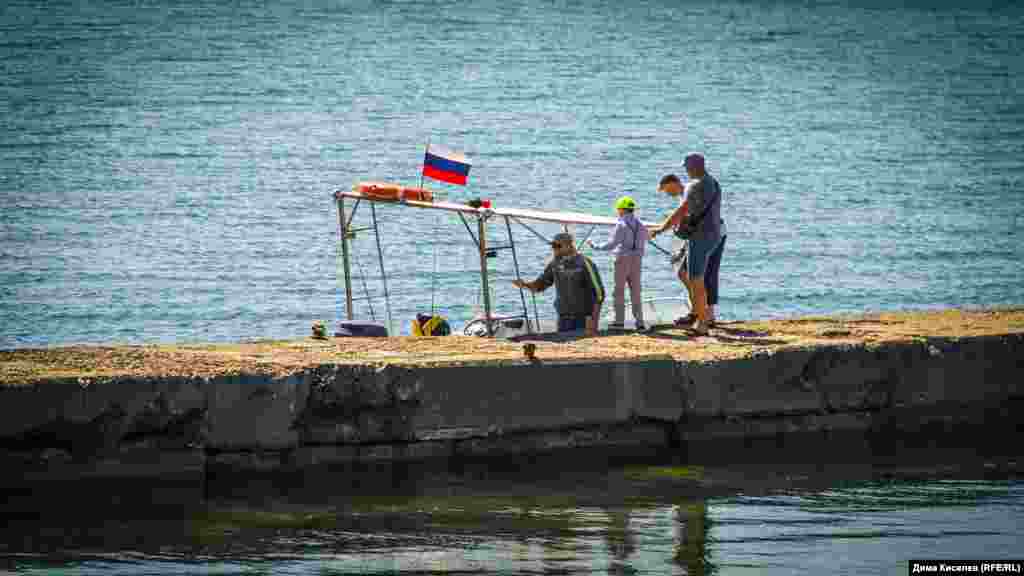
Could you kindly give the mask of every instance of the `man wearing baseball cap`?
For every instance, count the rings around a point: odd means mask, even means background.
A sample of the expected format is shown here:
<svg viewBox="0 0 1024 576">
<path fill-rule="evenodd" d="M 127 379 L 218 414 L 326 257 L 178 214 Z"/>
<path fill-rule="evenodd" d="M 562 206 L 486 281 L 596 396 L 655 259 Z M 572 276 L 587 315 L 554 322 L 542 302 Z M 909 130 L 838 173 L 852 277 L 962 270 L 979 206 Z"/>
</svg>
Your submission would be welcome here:
<svg viewBox="0 0 1024 576">
<path fill-rule="evenodd" d="M 604 287 L 596 267 L 590 259 L 577 252 L 573 238 L 570 234 L 563 232 L 555 235 L 551 244 L 554 256 L 540 276 L 531 282 L 525 282 L 519 278 L 513 281 L 514 286 L 534 292 L 541 292 L 555 284 L 557 293 L 556 304 L 558 312 L 558 332 L 584 329 L 587 335 L 596 335 L 600 311 L 604 298 Z"/>
<path fill-rule="evenodd" d="M 651 231 L 652 238 L 678 222 L 677 228 L 687 239 L 686 267 L 680 270 L 680 278 L 687 287 L 696 321 L 692 329 L 699 334 L 707 334 L 710 323 L 706 289 L 704 279 L 712 254 L 717 250 L 722 240 L 721 221 L 721 189 L 716 179 L 706 171 L 704 157 L 698 153 L 687 154 L 682 164 L 691 182 L 687 185 L 685 203 L 659 227 Z M 666 192 L 679 194 L 681 187 L 678 177 L 670 175 L 663 178 L 659 189 Z"/>
</svg>

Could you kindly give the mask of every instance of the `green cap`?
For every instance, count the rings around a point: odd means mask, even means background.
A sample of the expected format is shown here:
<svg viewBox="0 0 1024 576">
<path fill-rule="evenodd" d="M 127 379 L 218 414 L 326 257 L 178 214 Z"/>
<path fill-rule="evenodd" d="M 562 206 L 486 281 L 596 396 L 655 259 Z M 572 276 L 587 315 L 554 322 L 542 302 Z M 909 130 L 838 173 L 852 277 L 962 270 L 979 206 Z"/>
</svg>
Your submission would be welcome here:
<svg viewBox="0 0 1024 576">
<path fill-rule="evenodd" d="M 624 209 L 631 210 L 635 209 L 636 204 L 633 198 L 629 196 L 622 196 L 616 201 L 615 206 L 616 209 Z"/>
</svg>

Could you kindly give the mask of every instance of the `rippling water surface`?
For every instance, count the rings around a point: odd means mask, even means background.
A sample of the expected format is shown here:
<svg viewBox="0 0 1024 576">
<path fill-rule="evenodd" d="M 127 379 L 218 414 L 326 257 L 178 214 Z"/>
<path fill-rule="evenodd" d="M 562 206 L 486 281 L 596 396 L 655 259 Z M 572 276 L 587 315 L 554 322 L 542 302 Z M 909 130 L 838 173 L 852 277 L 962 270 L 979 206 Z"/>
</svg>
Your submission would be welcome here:
<svg viewBox="0 0 1024 576">
<path fill-rule="evenodd" d="M 666 213 L 671 204 L 653 190 L 688 150 L 701 150 L 722 183 L 729 238 L 723 265 L 722 317 L 738 319 L 803 314 L 1024 303 L 1024 96 L 1024 7 L 1013 2 L 852 2 L 366 2 L 92 2 L 7 0 L 0 13 L 0 348 L 91 342 L 213 341 L 304 336 L 311 320 L 339 318 L 337 215 L 329 195 L 362 179 L 416 182 L 426 141 L 466 151 L 474 162 L 468 188 L 434 185 L 451 200 L 488 197 L 497 205 L 608 213 L 614 197 L 630 192 L 647 220 Z M 588 474 L 575 485 L 538 492 L 522 481 L 500 490 L 453 486 L 443 495 L 308 504 L 210 503 L 197 510 L 147 511 L 124 517 L 110 509 L 79 519 L 54 511 L 6 523 L 3 567 L 33 574 L 471 572 L 822 573 L 837 560 L 852 573 L 903 573 L 907 557 L 1020 555 L 1022 495 L 1020 481 L 833 482 L 821 488 L 697 497 L 683 488 L 642 498 L 612 470 Z M 457 218 L 385 207 L 379 209 L 396 325 L 434 304 L 458 326 L 480 305 L 475 251 Z M 354 269 L 370 294 L 381 293 L 372 236 L 363 233 L 355 241 Z M 663 258 L 653 251 L 645 261 L 646 295 L 666 298 L 680 293 Z M 492 262 L 498 311 L 515 311 L 511 261 L 505 252 Z M 525 231 L 517 237 L 524 276 L 540 271 L 549 250 Z M 358 315 L 384 317 L 382 301 L 361 301 Z M 550 294 L 537 307 L 550 314 Z"/>
<path fill-rule="evenodd" d="M 612 467 L 603 471 L 567 472 L 558 477 L 452 481 L 430 490 L 365 485 L 355 493 L 340 487 L 314 495 L 304 486 L 249 500 L 212 498 L 208 503 L 189 506 L 110 507 L 97 505 L 97 512 L 52 510 L 31 518 L 13 517 L 5 529 L 0 566 L 26 574 L 367 574 L 371 573 L 664 574 L 824 574 L 904 574 L 910 558 L 1011 558 L 1018 555 L 1024 532 L 1024 487 L 1018 479 L 869 478 L 837 480 L 833 469 L 824 482 L 820 467 L 752 469 L 741 464 L 725 470 L 665 465 Z"/>
<path fill-rule="evenodd" d="M 1024 213 L 1024 9 L 1018 3 L 919 2 L 895 9 L 884 3 L 725 2 L 721 3 L 431 2 L 45 2 L 12 0 L 0 6 L 0 195 L 0 347 L 90 342 L 204 341 L 306 335 L 310 320 L 339 318 L 337 219 L 330 193 L 362 179 L 384 179 L 416 184 L 426 141 L 466 151 L 474 161 L 468 188 L 434 185 L 450 199 L 489 197 L 498 205 L 609 213 L 613 199 L 626 191 L 637 198 L 643 218 L 656 219 L 670 207 L 653 189 L 688 150 L 702 150 L 723 185 L 729 237 L 723 268 L 722 316 L 742 318 L 868 310 L 1021 304 L 1024 300 L 1022 217 Z M 396 325 L 434 304 L 457 325 L 480 307 L 476 255 L 460 222 L 451 215 L 380 209 Z M 645 264 L 647 296 L 679 296 L 664 257 L 653 251 Z M 517 310 L 509 254 L 492 261 L 499 311 Z M 356 274 L 368 276 L 365 292 L 380 294 L 372 235 L 356 239 Z M 539 271 L 549 251 L 533 235 L 520 230 L 520 260 L 526 277 Z M 597 256 L 610 282 L 609 259 Z M 550 294 L 537 307 L 550 314 Z M 505 231 L 491 225 L 495 242 Z M 358 316 L 371 315 L 365 300 Z"/>
</svg>

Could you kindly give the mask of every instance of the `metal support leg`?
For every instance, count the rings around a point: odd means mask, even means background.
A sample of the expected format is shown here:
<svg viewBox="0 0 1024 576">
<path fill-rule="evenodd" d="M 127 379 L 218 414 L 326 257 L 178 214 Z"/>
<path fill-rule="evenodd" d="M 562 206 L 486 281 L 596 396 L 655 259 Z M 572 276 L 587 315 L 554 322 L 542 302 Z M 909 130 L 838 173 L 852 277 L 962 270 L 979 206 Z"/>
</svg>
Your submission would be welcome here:
<svg viewBox="0 0 1024 576">
<path fill-rule="evenodd" d="M 343 267 L 343 273 L 345 286 L 346 308 L 346 317 L 349 321 L 354 319 L 352 296 L 350 268 L 348 238 L 348 222 L 345 217 L 344 208 L 344 197 L 339 195 L 337 199 L 339 226 Z"/>
<path fill-rule="evenodd" d="M 483 294 L 485 321 L 488 336 L 493 336 L 493 327 L 491 321 L 492 315 L 491 308 L 488 273 L 488 265 L 486 251 L 486 241 L 485 220 L 483 216 L 478 216 L 478 240 L 481 275 L 481 282 Z"/>
</svg>

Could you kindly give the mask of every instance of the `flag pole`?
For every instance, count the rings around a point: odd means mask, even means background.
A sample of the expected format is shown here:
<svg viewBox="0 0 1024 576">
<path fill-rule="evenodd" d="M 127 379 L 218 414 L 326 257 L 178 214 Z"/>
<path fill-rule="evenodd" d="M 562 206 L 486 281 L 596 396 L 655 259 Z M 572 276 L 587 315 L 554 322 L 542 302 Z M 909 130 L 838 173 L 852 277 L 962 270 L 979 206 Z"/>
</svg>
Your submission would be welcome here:
<svg viewBox="0 0 1024 576">
<path fill-rule="evenodd" d="M 435 217 L 433 235 L 433 271 L 431 277 L 431 316 L 436 315 L 436 306 L 435 299 L 437 287 L 438 251 L 438 222 L 440 218 L 440 212 Z M 429 151 L 430 136 L 428 135 L 425 152 L 424 165 L 421 169 L 420 189 L 424 189 L 424 171 L 426 159 L 426 155 Z"/>
<path fill-rule="evenodd" d="M 422 166 L 421 168 L 420 189 L 423 189 L 424 183 L 424 171 Z M 428 138 L 426 144 L 425 155 L 430 152 L 429 151 L 429 145 L 430 139 L 428 134 Z M 425 157 L 424 160 L 425 162 Z"/>
</svg>

